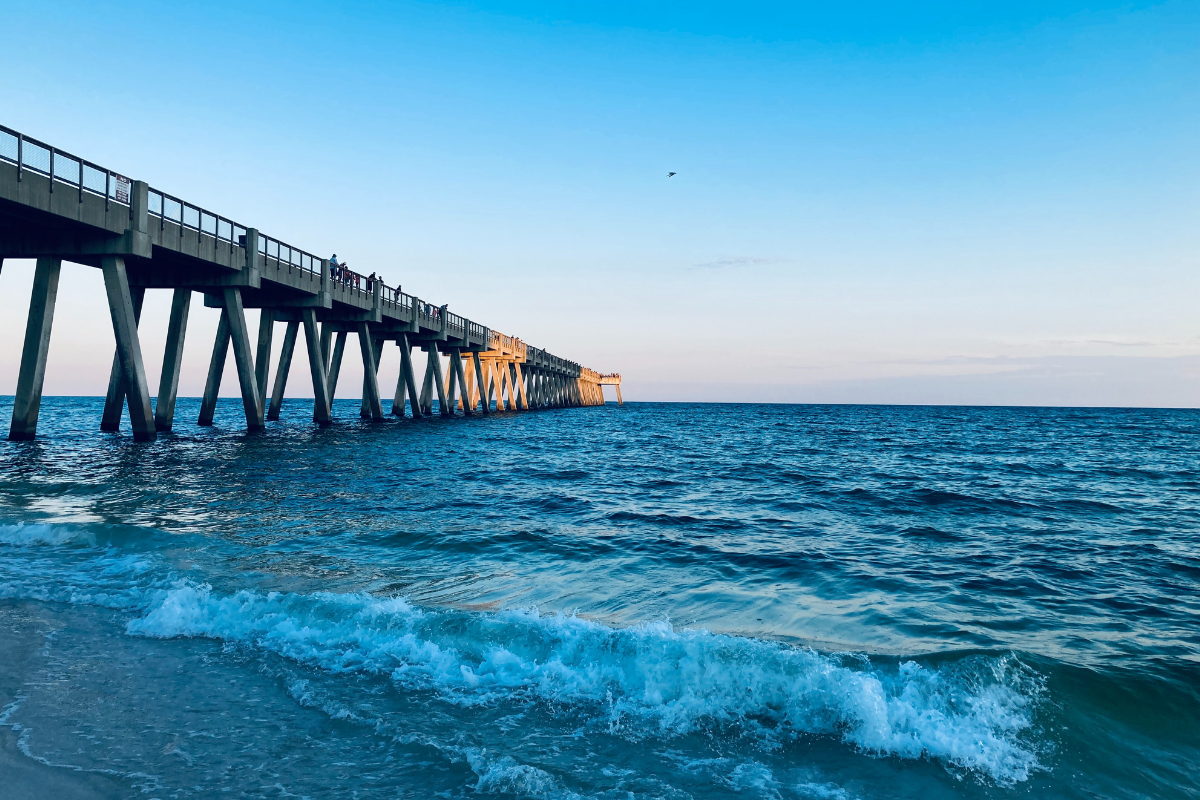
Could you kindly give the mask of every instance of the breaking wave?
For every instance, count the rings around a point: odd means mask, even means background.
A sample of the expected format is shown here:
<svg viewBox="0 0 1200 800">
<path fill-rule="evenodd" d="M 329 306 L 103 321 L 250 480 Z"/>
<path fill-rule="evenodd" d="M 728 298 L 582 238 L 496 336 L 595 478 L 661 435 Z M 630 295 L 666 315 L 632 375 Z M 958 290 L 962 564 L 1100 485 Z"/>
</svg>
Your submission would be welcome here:
<svg viewBox="0 0 1200 800">
<path fill-rule="evenodd" d="M 912 759 L 930 757 L 1006 785 L 1025 780 L 1038 765 L 1036 749 L 1026 741 L 1042 685 L 1039 676 L 1013 656 L 972 656 L 933 669 L 911 661 L 880 667 L 862 657 L 828 655 L 779 643 L 677 628 L 664 621 L 616 629 L 572 615 L 540 615 L 535 609 L 485 613 L 424 609 L 397 598 L 383 599 L 363 594 L 217 593 L 207 584 L 184 583 L 155 593 L 144 614 L 126 625 L 130 634 L 152 637 L 205 637 L 249 644 L 333 672 L 359 672 L 387 676 L 406 689 L 435 691 L 448 702 L 469 705 L 525 698 L 573 706 L 613 734 L 633 738 L 679 735 L 715 726 L 742 725 L 768 737 L 791 738 L 808 734 L 835 736 L 867 753 Z"/>
</svg>

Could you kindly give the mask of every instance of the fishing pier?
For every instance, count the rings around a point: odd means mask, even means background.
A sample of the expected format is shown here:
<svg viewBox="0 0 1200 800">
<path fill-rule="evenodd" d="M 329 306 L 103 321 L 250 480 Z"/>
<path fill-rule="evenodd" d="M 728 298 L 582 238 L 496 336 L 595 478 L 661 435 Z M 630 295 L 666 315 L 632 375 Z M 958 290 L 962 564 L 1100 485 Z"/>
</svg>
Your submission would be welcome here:
<svg viewBox="0 0 1200 800">
<path fill-rule="evenodd" d="M 9 438 L 21 441 L 35 437 L 61 265 L 64 260 L 102 269 L 116 345 L 100 429 L 116 431 L 127 406 L 135 440 L 151 440 L 172 428 L 187 322 L 194 292 L 201 293 L 205 307 L 222 309 L 197 424 L 211 426 L 226 360 L 232 348 L 248 431 L 278 419 L 295 349 L 302 328 L 314 394 L 313 422 L 332 425 L 332 403 L 348 335 L 355 334 L 364 369 L 360 416 L 374 420 L 386 419 L 377 374 L 386 343 L 396 342 L 402 366 L 390 409 L 391 416 L 431 417 L 435 396 L 440 416 L 604 404 L 602 385 L 614 385 L 620 403 L 620 375 L 598 373 L 345 268 L 155 188 L 0 126 L 0 269 L 5 259 L 37 259 Z M 146 290 L 167 288 L 173 292 L 164 360 L 153 406 L 137 328 Z M 276 323 L 284 323 L 282 350 L 272 379 L 270 365 Z M 245 310 L 260 310 L 257 342 L 251 342 Z M 417 349 L 426 353 L 426 367 L 419 387 L 413 364 Z"/>
</svg>

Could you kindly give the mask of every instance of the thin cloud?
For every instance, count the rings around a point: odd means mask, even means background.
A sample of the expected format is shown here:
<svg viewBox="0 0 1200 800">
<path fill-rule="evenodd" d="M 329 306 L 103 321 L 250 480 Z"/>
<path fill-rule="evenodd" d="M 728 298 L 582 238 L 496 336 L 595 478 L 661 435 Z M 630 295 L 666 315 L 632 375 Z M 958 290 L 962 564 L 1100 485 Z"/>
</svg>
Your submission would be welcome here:
<svg viewBox="0 0 1200 800">
<path fill-rule="evenodd" d="M 1174 342 L 1127 341 L 1103 339 L 1088 339 L 1087 343 L 1110 345 L 1125 347 L 1151 347 L 1163 345 L 1174 345 L 1179 344 Z"/>
<path fill-rule="evenodd" d="M 1050 339 L 1040 340 L 1024 343 L 1009 343 L 1013 346 L 1022 347 L 1055 346 L 1076 346 L 1096 344 L 1110 346 L 1140 348 L 1147 347 L 1180 346 L 1186 343 L 1174 341 L 1152 341 L 1109 338 L 1069 338 L 1065 339 Z"/>
<path fill-rule="evenodd" d="M 756 257 L 731 257 L 692 265 L 691 269 L 703 269 L 712 270 L 731 269 L 774 264 L 789 263 L 791 259 Z"/>
</svg>

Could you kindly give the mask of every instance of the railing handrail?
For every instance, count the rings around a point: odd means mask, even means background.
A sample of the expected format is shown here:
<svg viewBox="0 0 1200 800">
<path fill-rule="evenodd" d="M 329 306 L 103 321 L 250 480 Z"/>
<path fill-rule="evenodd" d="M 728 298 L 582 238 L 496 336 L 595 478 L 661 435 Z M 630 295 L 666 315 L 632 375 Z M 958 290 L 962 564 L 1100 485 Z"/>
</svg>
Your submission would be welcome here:
<svg viewBox="0 0 1200 800">
<path fill-rule="evenodd" d="M 119 186 L 124 185 L 127 192 L 132 182 L 124 175 L 24 134 L 6 126 L 0 125 L 0 132 L 16 139 L 17 150 L 16 159 L 0 153 L 0 160 L 18 165 L 18 181 L 24 169 L 49 177 L 52 192 L 54 181 L 78 188 L 81 200 L 84 192 L 104 197 L 107 204 L 114 201 L 129 207 L 131 197 L 127 195 L 122 201 Z M 27 145 L 47 151 L 49 162 L 46 169 L 31 163 L 24 156 Z M 73 176 L 59 172 L 55 167 L 56 157 L 74 162 L 77 166 Z M 87 168 L 105 176 L 104 188 L 89 186 L 85 178 Z"/>
</svg>

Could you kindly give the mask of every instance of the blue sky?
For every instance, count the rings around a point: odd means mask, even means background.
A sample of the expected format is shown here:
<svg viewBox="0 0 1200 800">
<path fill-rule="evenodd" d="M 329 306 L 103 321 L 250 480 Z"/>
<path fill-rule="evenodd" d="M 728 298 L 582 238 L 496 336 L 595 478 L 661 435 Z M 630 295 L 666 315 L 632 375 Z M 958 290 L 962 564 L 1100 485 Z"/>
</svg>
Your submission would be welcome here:
<svg viewBox="0 0 1200 800">
<path fill-rule="evenodd" d="M 331 252 L 453 310 L 599 369 L 623 372 L 630 396 L 648 399 L 712 399 L 1190 405 L 1200 398 L 1200 337 L 1195 310 L 1200 280 L 1200 4 L 987 3 L 983 4 L 571 3 L 473 4 L 46 2 L 4 10 L 0 122 L 317 252 Z M 95 272 L 77 267 L 63 289 L 46 391 L 97 395 L 104 389 L 111 338 Z M 31 268 L 18 262 L 0 273 L 0 323 L 6 336 L 21 336 Z M 198 308 L 189 334 L 183 393 L 199 394 L 216 316 Z M 169 300 L 147 302 L 146 360 L 155 364 Z M 15 354 L 0 356 L 0 378 L 15 386 Z"/>
</svg>

